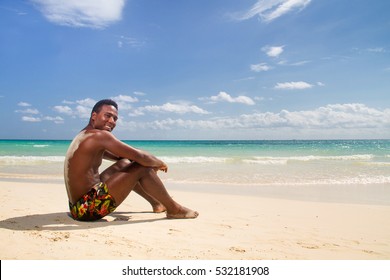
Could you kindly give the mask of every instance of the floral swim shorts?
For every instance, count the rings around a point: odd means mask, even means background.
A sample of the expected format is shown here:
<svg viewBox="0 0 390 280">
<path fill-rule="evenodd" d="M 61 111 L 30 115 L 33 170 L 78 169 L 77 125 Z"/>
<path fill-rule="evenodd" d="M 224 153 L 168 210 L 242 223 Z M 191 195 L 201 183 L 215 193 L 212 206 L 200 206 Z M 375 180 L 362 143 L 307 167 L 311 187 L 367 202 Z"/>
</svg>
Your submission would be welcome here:
<svg viewBox="0 0 390 280">
<path fill-rule="evenodd" d="M 114 199 L 108 192 L 108 188 L 106 184 L 101 182 L 97 184 L 87 193 L 81 197 L 78 201 L 73 204 L 69 203 L 70 212 L 73 218 L 73 219 L 81 221 L 92 221 L 100 219 L 109 214 L 113 212 L 116 208 L 116 203 Z"/>
</svg>

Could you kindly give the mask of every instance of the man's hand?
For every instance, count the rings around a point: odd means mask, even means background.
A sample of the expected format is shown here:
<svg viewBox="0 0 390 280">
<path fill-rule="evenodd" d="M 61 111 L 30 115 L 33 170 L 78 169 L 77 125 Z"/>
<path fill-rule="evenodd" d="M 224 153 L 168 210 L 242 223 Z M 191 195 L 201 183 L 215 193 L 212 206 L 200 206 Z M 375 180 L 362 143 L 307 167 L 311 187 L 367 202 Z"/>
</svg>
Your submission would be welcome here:
<svg viewBox="0 0 390 280">
<path fill-rule="evenodd" d="M 159 167 L 158 170 L 162 171 L 166 173 L 167 173 L 168 169 L 168 165 L 167 167 L 166 163 L 162 162 L 163 163 L 162 166 Z"/>
<path fill-rule="evenodd" d="M 160 166 L 156 167 L 154 167 L 154 169 L 157 173 L 157 171 L 162 171 L 166 173 L 167 173 L 168 169 L 168 166 L 164 162 L 160 160 L 161 162 Z"/>
</svg>

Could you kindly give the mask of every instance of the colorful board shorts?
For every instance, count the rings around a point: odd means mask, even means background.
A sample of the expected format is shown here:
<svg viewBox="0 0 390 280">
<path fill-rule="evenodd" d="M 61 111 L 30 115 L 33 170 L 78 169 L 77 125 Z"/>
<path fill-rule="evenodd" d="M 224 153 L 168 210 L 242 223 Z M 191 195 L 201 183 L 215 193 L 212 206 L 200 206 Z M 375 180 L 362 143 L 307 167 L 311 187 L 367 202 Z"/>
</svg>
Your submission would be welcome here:
<svg viewBox="0 0 390 280">
<path fill-rule="evenodd" d="M 81 221 L 92 221 L 100 219 L 107 215 L 111 213 L 117 208 L 115 200 L 108 192 L 108 188 L 106 184 L 101 182 L 97 184 L 87 193 L 81 197 L 78 201 L 73 204 L 69 203 L 70 212 L 73 218 L 73 219 Z"/>
</svg>

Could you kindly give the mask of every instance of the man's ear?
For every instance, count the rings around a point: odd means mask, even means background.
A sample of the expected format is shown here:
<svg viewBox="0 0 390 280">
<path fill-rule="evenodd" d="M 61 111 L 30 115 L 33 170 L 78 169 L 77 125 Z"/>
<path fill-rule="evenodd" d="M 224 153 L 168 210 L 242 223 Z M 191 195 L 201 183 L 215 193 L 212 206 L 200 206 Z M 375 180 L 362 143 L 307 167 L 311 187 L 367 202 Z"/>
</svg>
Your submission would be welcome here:
<svg viewBox="0 0 390 280">
<path fill-rule="evenodd" d="M 92 112 L 91 116 L 91 120 L 94 121 L 96 120 L 97 113 L 96 112 Z"/>
</svg>

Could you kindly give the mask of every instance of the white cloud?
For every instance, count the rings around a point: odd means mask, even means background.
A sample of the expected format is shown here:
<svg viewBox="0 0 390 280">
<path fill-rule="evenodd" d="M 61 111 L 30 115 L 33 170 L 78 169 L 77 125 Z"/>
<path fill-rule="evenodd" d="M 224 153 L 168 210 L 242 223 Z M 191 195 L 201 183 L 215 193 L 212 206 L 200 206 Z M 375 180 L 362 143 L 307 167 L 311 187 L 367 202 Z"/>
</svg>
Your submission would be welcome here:
<svg viewBox="0 0 390 280">
<path fill-rule="evenodd" d="M 138 108 L 132 111 L 127 115 L 133 117 L 141 116 L 145 115 L 143 108 L 143 107 L 139 108 Z"/>
<path fill-rule="evenodd" d="M 63 119 L 59 116 L 55 117 L 45 116 L 38 111 L 40 110 L 33 108 L 26 108 L 28 109 L 21 110 L 17 110 L 14 112 L 18 113 L 23 114 L 22 118 L 22 121 L 27 122 L 33 122 L 52 121 L 57 124 L 59 123 L 63 123 Z M 22 107 L 31 107 L 31 104 L 24 102 L 20 102 L 18 105 Z M 55 110 L 57 109 L 57 111 L 61 110 L 61 108 L 54 108 Z M 38 116 L 31 116 L 33 115 L 40 115 Z M 58 107 L 62 107 L 60 106 L 55 106 Z"/>
<path fill-rule="evenodd" d="M 375 48 L 368 48 L 367 51 L 369 52 L 380 53 L 384 53 L 386 52 L 385 48 L 381 47 L 377 47 Z"/>
<path fill-rule="evenodd" d="M 97 101 L 91 98 L 85 98 L 85 99 L 74 101 L 76 102 L 67 101 L 67 104 L 71 105 L 72 104 L 78 104 L 78 106 L 76 106 L 76 111 L 79 115 L 80 116 L 86 117 L 88 114 L 88 118 L 93 107 L 97 102 Z M 127 110 L 132 108 L 130 104 L 130 103 L 134 103 L 139 102 L 138 98 L 126 95 L 116 95 L 118 96 L 109 97 L 113 100 L 118 103 L 119 110 Z M 70 107 L 68 106 L 54 106 L 59 113 L 60 109 L 68 112 L 63 112 L 61 113 L 65 113 L 69 112 Z"/>
<path fill-rule="evenodd" d="M 76 103 L 82 106 L 89 107 L 92 109 L 93 107 L 96 103 L 96 101 L 95 100 L 90 98 L 85 98 L 87 99 L 77 100 Z"/>
<path fill-rule="evenodd" d="M 306 82 L 300 81 L 298 82 L 293 82 L 277 83 L 274 88 L 275 89 L 282 89 L 282 90 L 286 89 L 290 90 L 299 89 L 305 89 L 312 88 L 313 86 L 313 85 Z"/>
<path fill-rule="evenodd" d="M 380 110 L 368 107 L 363 104 L 352 103 L 350 104 L 333 104 L 311 110 L 301 111 L 293 111 L 283 110 L 278 113 L 269 112 L 249 114 L 245 114 L 237 117 L 232 117 L 214 118 L 206 120 L 192 120 L 174 119 L 170 118 L 163 120 L 158 120 L 147 123 L 139 124 L 139 128 L 144 127 L 156 129 L 230 129 L 273 129 L 277 128 L 304 129 L 351 129 L 377 129 L 390 128 L 390 109 Z"/>
<path fill-rule="evenodd" d="M 284 46 L 266 46 L 262 48 L 262 51 L 266 53 L 269 57 L 279 57 L 280 54 L 283 53 L 284 49 Z"/>
<path fill-rule="evenodd" d="M 77 107 L 76 105 L 75 111 L 76 115 L 80 118 L 85 119 L 89 119 L 91 115 L 91 110 L 93 110 L 89 107 L 83 106 L 82 105 L 78 105 Z"/>
<path fill-rule="evenodd" d="M 55 106 L 53 107 L 54 111 L 58 112 L 59 113 L 68 115 L 72 115 L 73 111 L 72 110 L 69 106 L 64 106 L 58 105 L 60 106 Z"/>
<path fill-rule="evenodd" d="M 93 106 L 98 102 L 91 98 L 86 98 L 81 100 L 71 101 L 63 101 L 63 103 L 68 105 L 58 105 L 53 107 L 53 110 L 61 114 L 68 115 L 74 117 L 74 118 L 89 119 L 90 117 Z M 126 95 L 118 95 L 110 98 L 117 102 L 120 111 L 123 110 L 128 110 L 132 109 L 132 104 L 140 101 L 137 99 L 139 98 Z"/>
<path fill-rule="evenodd" d="M 89 119 L 91 112 L 92 109 L 96 102 L 94 99 L 88 98 L 83 99 L 74 101 L 65 101 L 61 102 L 68 105 L 59 105 L 53 106 L 53 110 L 61 114 L 72 116 L 74 118 L 76 118 Z M 64 120 L 59 120 L 62 121 Z"/>
<path fill-rule="evenodd" d="M 287 60 L 282 60 L 277 63 L 278 65 L 289 66 L 301 66 L 305 65 L 309 63 L 311 63 L 311 61 L 310 60 L 306 60 L 294 62 L 290 62 Z"/>
<path fill-rule="evenodd" d="M 74 104 L 74 102 L 73 101 L 63 100 L 62 103 L 65 104 Z"/>
<path fill-rule="evenodd" d="M 269 66 L 268 67 L 267 63 L 262 63 L 258 64 L 254 64 L 250 66 L 250 69 L 255 72 L 269 71 L 269 70 L 273 68 Z"/>
<path fill-rule="evenodd" d="M 237 17 L 238 20 L 246 20 L 256 16 L 258 16 L 265 22 L 270 22 L 282 16 L 295 10 L 301 10 L 305 8 L 312 0 L 258 0 L 252 7 L 250 10 L 242 14 Z"/>
<path fill-rule="evenodd" d="M 239 82 L 253 80 L 256 78 L 252 76 L 248 77 L 247 77 L 239 79 L 234 80 L 235 82 Z"/>
<path fill-rule="evenodd" d="M 139 98 L 126 95 L 117 95 L 119 96 L 111 97 L 118 105 L 118 109 L 121 110 L 128 110 L 132 109 L 132 103 L 136 103 L 140 101 L 137 99 Z"/>
<path fill-rule="evenodd" d="M 254 99 L 258 101 L 263 101 L 266 99 L 263 97 L 255 97 Z"/>
<path fill-rule="evenodd" d="M 118 47 L 121 48 L 125 46 L 129 46 L 132 47 L 137 48 L 141 47 L 145 45 L 145 42 L 135 38 L 131 37 L 124 36 L 120 36 L 120 37 L 117 43 L 118 43 Z"/>
<path fill-rule="evenodd" d="M 197 106 L 184 103 L 176 103 L 178 104 L 170 103 L 169 102 L 160 106 L 154 105 L 147 106 L 138 108 L 132 115 L 134 116 L 137 115 L 143 115 L 145 111 L 149 112 L 158 113 L 168 113 L 185 114 L 189 113 L 202 114 L 210 114 L 207 111 Z"/>
<path fill-rule="evenodd" d="M 117 102 L 118 102 L 135 103 L 139 101 L 138 98 L 126 95 L 119 95 L 111 98 L 113 99 L 113 100 Z"/>
<path fill-rule="evenodd" d="M 352 103 L 350 104 L 333 104 L 310 111 L 306 111 L 290 112 L 286 110 L 283 111 L 278 115 L 287 121 L 286 123 L 293 127 L 312 128 L 364 128 L 388 126 L 390 125 L 390 110 L 388 109 L 382 111 L 372 108 L 370 108 L 363 104 Z"/>
<path fill-rule="evenodd" d="M 125 5 L 125 0 L 69 0 L 64 1 L 54 0 L 30 0 L 37 5 L 39 9 L 48 20 L 56 24 L 74 27 L 104 28 L 113 23 L 120 20 L 122 15 L 122 11 Z"/>
<path fill-rule="evenodd" d="M 39 117 L 23 116 L 22 119 L 22 121 L 29 122 L 41 122 L 41 119 Z"/>
<path fill-rule="evenodd" d="M 229 93 L 224 92 L 220 92 L 217 96 L 213 96 L 205 98 L 200 98 L 200 100 L 207 100 L 213 103 L 218 102 L 219 102 L 240 103 L 248 105 L 255 105 L 255 103 L 250 97 L 244 96 L 233 97 L 228 94 Z"/>
<path fill-rule="evenodd" d="M 63 118 L 59 117 L 60 116 L 54 117 L 46 116 L 41 118 L 39 117 L 26 116 L 22 116 L 22 121 L 27 122 L 38 122 L 47 121 L 51 121 L 57 124 L 62 124 L 64 122 Z"/>
<path fill-rule="evenodd" d="M 52 121 L 57 124 L 61 124 L 64 123 L 64 119 L 63 118 L 58 116 L 57 117 L 53 117 L 47 116 L 43 118 L 44 120 L 48 121 Z"/>
<path fill-rule="evenodd" d="M 31 114 L 35 115 L 40 113 L 39 112 L 37 109 L 31 108 L 27 108 L 29 109 L 21 110 L 17 110 L 14 112 L 25 114 Z"/>
<path fill-rule="evenodd" d="M 19 101 L 18 106 L 23 107 L 29 107 L 32 105 L 26 102 L 20 102 Z"/>
<path fill-rule="evenodd" d="M 96 102 L 95 100 L 90 98 L 88 98 L 84 99 L 75 101 L 76 104 L 79 104 L 73 109 L 74 115 L 72 116 L 77 117 L 84 119 L 89 119 L 91 114 L 92 109 Z"/>
</svg>

